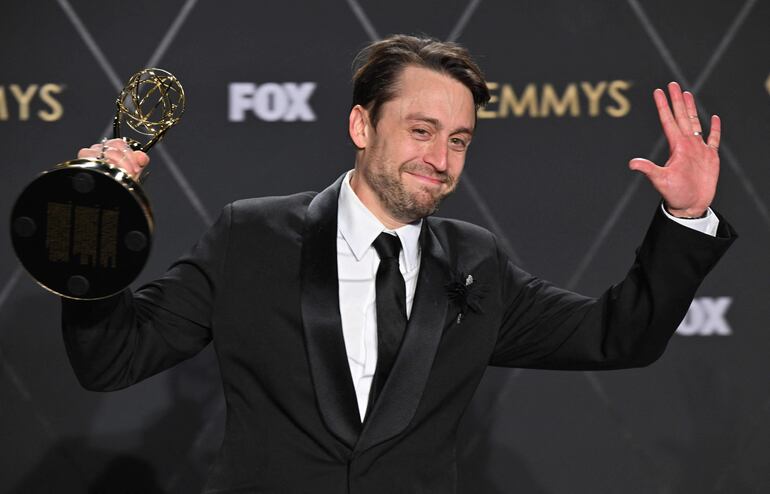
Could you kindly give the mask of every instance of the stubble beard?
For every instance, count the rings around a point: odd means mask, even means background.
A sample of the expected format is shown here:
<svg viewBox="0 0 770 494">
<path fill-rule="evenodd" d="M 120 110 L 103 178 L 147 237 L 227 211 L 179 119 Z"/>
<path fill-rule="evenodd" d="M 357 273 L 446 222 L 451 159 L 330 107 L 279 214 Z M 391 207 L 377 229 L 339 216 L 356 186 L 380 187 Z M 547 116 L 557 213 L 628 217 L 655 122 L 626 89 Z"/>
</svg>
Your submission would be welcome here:
<svg viewBox="0 0 770 494">
<path fill-rule="evenodd" d="M 371 166 L 364 168 L 364 178 L 378 197 L 385 210 L 395 219 L 403 223 L 411 223 L 420 219 L 434 214 L 438 211 L 440 203 L 456 189 L 457 179 L 445 174 L 437 176 L 434 170 L 428 166 L 415 163 L 405 163 L 400 166 L 395 174 L 388 172 L 389 167 L 382 163 L 378 163 L 379 166 Z M 428 186 L 420 186 L 416 192 L 408 190 L 402 179 L 404 172 L 413 172 L 443 180 L 448 187 L 442 192 L 432 192 Z"/>
</svg>

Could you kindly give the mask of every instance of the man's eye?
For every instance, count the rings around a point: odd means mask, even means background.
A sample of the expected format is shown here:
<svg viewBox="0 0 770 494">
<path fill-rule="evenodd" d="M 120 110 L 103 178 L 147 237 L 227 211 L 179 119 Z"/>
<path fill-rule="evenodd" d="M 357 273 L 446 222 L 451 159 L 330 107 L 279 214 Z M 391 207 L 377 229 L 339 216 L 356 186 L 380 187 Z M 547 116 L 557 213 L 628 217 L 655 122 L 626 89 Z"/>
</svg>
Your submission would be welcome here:
<svg viewBox="0 0 770 494">
<path fill-rule="evenodd" d="M 430 134 L 428 130 L 427 129 L 419 128 L 414 128 L 416 129 L 412 129 L 412 133 L 417 136 L 420 137 L 428 137 Z"/>
<path fill-rule="evenodd" d="M 466 140 L 459 138 L 450 138 L 450 144 L 454 149 L 458 150 L 462 150 L 466 149 L 467 145 L 468 145 Z"/>
</svg>

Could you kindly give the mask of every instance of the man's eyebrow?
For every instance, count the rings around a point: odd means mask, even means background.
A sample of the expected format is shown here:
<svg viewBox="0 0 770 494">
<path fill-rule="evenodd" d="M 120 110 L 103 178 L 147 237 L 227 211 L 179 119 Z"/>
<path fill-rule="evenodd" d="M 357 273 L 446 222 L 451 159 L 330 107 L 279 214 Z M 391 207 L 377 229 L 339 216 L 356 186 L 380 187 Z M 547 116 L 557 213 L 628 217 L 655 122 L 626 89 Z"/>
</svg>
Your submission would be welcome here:
<svg viewBox="0 0 770 494">
<path fill-rule="evenodd" d="M 420 113 L 407 114 L 406 119 L 409 120 L 416 120 L 423 121 L 432 125 L 440 130 L 443 129 L 443 126 L 439 120 L 428 116 L 424 114 Z M 452 135 L 460 133 L 465 133 L 473 136 L 473 129 L 466 127 L 460 127 L 453 130 L 450 134 Z"/>
</svg>

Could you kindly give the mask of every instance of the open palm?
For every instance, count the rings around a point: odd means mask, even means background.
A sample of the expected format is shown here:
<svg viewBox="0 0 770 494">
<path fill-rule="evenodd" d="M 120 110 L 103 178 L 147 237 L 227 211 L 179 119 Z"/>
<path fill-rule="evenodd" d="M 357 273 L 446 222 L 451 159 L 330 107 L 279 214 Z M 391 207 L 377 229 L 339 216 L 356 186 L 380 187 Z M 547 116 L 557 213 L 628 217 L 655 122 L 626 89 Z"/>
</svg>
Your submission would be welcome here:
<svg viewBox="0 0 770 494">
<path fill-rule="evenodd" d="M 680 217 L 701 217 L 714 199 L 719 173 L 719 163 L 718 148 L 721 135 L 721 123 L 718 116 L 712 115 L 708 139 L 704 141 L 693 95 L 689 92 L 682 92 L 677 82 L 671 82 L 668 86 L 669 94 L 673 108 L 672 115 L 664 90 L 656 89 L 653 94 L 662 126 L 669 145 L 670 156 L 662 167 L 646 159 L 636 157 L 629 162 L 629 167 L 644 174 L 663 198 L 665 207 L 672 215 Z"/>
</svg>

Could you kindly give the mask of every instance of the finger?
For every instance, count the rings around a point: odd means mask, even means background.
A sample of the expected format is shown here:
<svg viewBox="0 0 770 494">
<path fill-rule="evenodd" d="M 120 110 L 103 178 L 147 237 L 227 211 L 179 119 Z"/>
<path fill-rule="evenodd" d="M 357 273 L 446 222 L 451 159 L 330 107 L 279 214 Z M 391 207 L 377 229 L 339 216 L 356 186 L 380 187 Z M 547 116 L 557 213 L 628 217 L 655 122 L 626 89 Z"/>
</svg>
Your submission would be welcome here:
<svg viewBox="0 0 770 494">
<path fill-rule="evenodd" d="M 643 158 L 635 158 L 629 161 L 629 167 L 631 170 L 638 171 L 642 173 L 649 178 L 653 183 L 659 177 L 663 169 L 651 161 Z"/>
<path fill-rule="evenodd" d="M 712 115 L 710 123 L 710 129 L 707 144 L 714 149 L 718 149 L 720 143 L 721 137 L 721 119 L 716 115 Z"/>
<path fill-rule="evenodd" d="M 149 164 L 150 160 L 149 156 L 145 152 L 141 151 L 132 151 L 133 159 L 141 168 L 145 167 Z"/>
<path fill-rule="evenodd" d="M 103 160 L 108 162 L 111 165 L 124 171 L 134 179 L 138 178 L 142 171 L 142 166 L 134 159 L 133 152 L 128 151 L 128 152 L 123 149 L 113 149 L 109 148 L 105 151 Z"/>
<path fill-rule="evenodd" d="M 684 100 L 687 116 L 690 122 L 693 133 L 702 133 L 702 129 L 699 121 L 697 108 L 695 103 L 694 96 L 691 92 L 685 91 L 683 94 Z"/>
<path fill-rule="evenodd" d="M 128 151 L 131 150 L 128 144 L 125 139 L 121 138 L 114 138 L 106 141 L 105 144 L 108 147 L 115 149 L 124 150 Z"/>
<path fill-rule="evenodd" d="M 77 156 L 79 158 L 94 158 L 98 157 L 99 154 L 101 149 L 101 145 L 97 151 L 97 149 L 89 148 L 82 148 L 78 151 Z"/>
<path fill-rule="evenodd" d="M 114 166 L 118 167 L 126 171 L 131 175 L 140 170 L 140 167 L 131 160 L 126 152 L 120 149 L 106 148 L 103 154 L 103 160 Z"/>
<path fill-rule="evenodd" d="M 681 135 L 681 133 L 671 111 L 665 94 L 662 89 L 657 88 L 653 93 L 653 97 L 657 108 L 660 121 L 665 135 L 671 146 Z"/>
<path fill-rule="evenodd" d="M 678 83 L 672 82 L 668 84 L 669 93 L 676 121 L 682 134 L 687 135 L 692 135 L 693 131 L 692 126 L 688 117 L 681 89 Z"/>
</svg>

